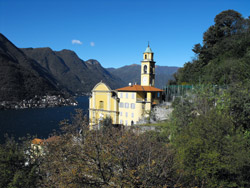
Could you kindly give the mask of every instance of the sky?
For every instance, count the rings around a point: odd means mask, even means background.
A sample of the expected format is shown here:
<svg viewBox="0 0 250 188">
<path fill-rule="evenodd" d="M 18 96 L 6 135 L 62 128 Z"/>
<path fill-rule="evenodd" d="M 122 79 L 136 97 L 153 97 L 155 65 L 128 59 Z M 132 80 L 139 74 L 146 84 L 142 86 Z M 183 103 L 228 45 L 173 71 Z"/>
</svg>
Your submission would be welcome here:
<svg viewBox="0 0 250 188">
<path fill-rule="evenodd" d="M 232 9 L 241 13 L 244 18 L 250 16 L 250 0 L 0 0 L 0 32 L 19 48 L 28 48 L 49 47 L 53 50 L 58 51 L 65 49 L 73 50 L 82 60 L 95 59 L 99 61 L 105 68 L 111 67 L 118 68 L 126 65 L 135 64 L 139 64 L 143 57 L 143 53 L 146 49 L 149 41 L 150 46 L 154 54 L 154 58 L 156 65 L 167 66 L 175 66 L 182 67 L 186 62 L 191 61 L 194 56 L 192 49 L 195 44 L 202 43 L 202 38 L 203 34 L 210 26 L 214 24 L 214 19 L 216 15 L 225 10 Z"/>
</svg>

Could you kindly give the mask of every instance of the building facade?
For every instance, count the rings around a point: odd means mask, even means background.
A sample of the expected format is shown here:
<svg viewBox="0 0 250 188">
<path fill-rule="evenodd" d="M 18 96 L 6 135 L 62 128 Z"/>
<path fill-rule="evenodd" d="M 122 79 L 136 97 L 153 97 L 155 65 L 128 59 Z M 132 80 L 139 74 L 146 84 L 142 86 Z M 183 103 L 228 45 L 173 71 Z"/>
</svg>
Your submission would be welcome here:
<svg viewBox="0 0 250 188">
<path fill-rule="evenodd" d="M 163 90 L 154 87 L 155 83 L 155 63 L 153 59 L 154 54 L 151 49 L 149 45 L 143 55 L 143 59 L 141 62 L 141 85 L 134 85 L 130 84 L 129 86 L 112 90 L 105 83 L 101 82 L 96 85 L 92 91 L 92 95 L 89 100 L 89 115 L 90 125 L 96 125 L 104 118 L 108 116 L 112 118 L 114 124 L 120 124 L 130 126 L 138 123 L 141 118 L 149 115 L 154 105 L 161 103 Z"/>
<path fill-rule="evenodd" d="M 158 105 L 161 101 L 162 95 L 162 90 L 150 86 L 132 85 L 126 87 L 117 89 L 119 100 L 120 98 L 119 107 L 119 123 L 125 125 L 130 125 L 137 124 L 138 122 L 141 118 L 149 115 L 154 105 Z"/>
<path fill-rule="evenodd" d="M 96 125 L 104 118 L 108 116 L 112 118 L 113 124 L 119 124 L 119 106 L 118 108 L 119 100 L 116 91 L 111 90 L 110 87 L 101 81 L 100 83 L 99 83 L 93 88 L 91 97 L 89 99 L 89 120 L 90 126 L 95 125 Z"/>
</svg>

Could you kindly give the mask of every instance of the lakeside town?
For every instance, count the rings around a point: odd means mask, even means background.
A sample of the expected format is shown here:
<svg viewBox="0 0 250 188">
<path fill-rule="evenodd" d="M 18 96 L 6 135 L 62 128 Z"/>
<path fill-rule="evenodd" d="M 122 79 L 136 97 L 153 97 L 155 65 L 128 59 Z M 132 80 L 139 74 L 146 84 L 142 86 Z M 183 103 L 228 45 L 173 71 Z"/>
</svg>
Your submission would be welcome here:
<svg viewBox="0 0 250 188">
<path fill-rule="evenodd" d="M 73 97 L 67 98 L 62 97 L 64 96 L 58 95 L 47 95 L 45 96 L 36 96 L 33 98 L 28 100 L 16 101 L 4 101 L 0 102 L 0 110 L 14 109 L 18 109 L 37 108 L 43 108 L 61 106 L 77 106 L 78 104 L 78 103 Z"/>
</svg>

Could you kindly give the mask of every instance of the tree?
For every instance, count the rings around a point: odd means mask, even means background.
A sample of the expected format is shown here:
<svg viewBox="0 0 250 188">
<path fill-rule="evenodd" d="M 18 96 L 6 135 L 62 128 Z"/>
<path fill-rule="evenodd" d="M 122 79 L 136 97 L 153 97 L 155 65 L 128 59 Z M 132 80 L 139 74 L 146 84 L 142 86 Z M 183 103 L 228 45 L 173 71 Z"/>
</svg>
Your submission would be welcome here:
<svg viewBox="0 0 250 188">
<path fill-rule="evenodd" d="M 18 143 L 12 138 L 8 138 L 7 136 L 5 143 L 0 145 L 0 187 L 12 188 L 23 187 L 36 187 L 37 183 L 39 179 L 38 168 L 38 161 L 34 161 L 31 163 L 30 159 L 30 155 L 29 151 L 30 147 L 30 141 L 29 139 L 22 143 Z"/>
<path fill-rule="evenodd" d="M 180 68 L 174 76 L 175 81 L 169 81 L 169 83 L 178 84 L 185 82 L 191 84 L 217 84 L 217 85 L 237 83 L 249 79 L 250 66 L 249 59 L 250 32 L 250 22 L 249 18 L 244 19 L 241 14 L 233 10 L 226 10 L 217 15 L 214 20 L 215 24 L 209 27 L 203 35 L 203 44 L 195 44 L 192 51 L 196 54 L 196 58 L 189 62 L 185 64 L 183 68 Z"/>
<path fill-rule="evenodd" d="M 224 94 L 220 96 L 217 102 L 217 108 L 218 108 L 225 113 L 226 113 L 231 117 L 233 124 L 234 122 L 235 127 L 240 127 L 244 129 L 245 131 L 249 131 L 250 129 L 250 97 L 249 92 L 250 94 L 250 89 L 249 82 L 245 82 L 247 83 L 237 83 L 228 88 L 228 89 Z"/>
<path fill-rule="evenodd" d="M 249 177 L 244 174 L 246 170 L 250 168 L 249 156 L 250 156 L 248 144 L 249 138 L 246 139 L 242 131 L 235 129 L 229 117 L 222 114 L 220 116 L 214 109 L 207 114 L 199 116 L 187 127 L 183 129 L 176 139 L 176 145 L 178 152 L 180 168 L 184 170 L 190 186 L 207 187 L 248 187 L 250 183 L 248 179 Z"/>
<path fill-rule="evenodd" d="M 202 49 L 202 47 L 200 43 L 196 44 L 195 44 L 192 50 L 195 54 L 199 55 Z"/>
<path fill-rule="evenodd" d="M 106 131 L 98 130 L 90 131 L 86 131 L 84 139 L 74 131 L 67 133 L 61 134 L 59 139 L 54 142 L 47 143 L 46 148 L 46 154 L 43 159 L 40 167 L 42 175 L 42 187 L 47 187 L 52 185 L 56 187 L 137 187 L 163 187 L 164 185 L 172 187 L 178 183 L 178 178 L 175 177 L 175 169 L 173 165 L 174 155 L 174 151 L 171 147 L 156 140 L 149 134 L 136 134 L 131 131 L 120 130 L 112 127 Z M 81 124 L 87 126 L 87 123 L 83 121 Z M 69 128 L 70 126 L 69 122 L 66 126 Z"/>
<path fill-rule="evenodd" d="M 233 10 L 226 10 L 217 15 L 214 20 L 215 21 L 215 25 L 216 35 L 218 38 L 228 37 L 239 33 L 243 31 L 241 30 L 244 29 L 244 19 L 240 13 Z"/>
</svg>

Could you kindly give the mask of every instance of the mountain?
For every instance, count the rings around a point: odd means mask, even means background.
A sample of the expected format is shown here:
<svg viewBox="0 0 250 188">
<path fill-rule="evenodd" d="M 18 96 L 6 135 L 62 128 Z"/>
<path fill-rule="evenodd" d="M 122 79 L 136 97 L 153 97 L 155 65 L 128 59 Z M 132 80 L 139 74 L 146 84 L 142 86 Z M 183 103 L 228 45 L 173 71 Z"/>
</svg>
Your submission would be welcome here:
<svg viewBox="0 0 250 188">
<path fill-rule="evenodd" d="M 34 59 L 55 78 L 58 83 L 69 90 L 74 93 L 83 93 L 90 92 L 96 84 L 102 80 L 102 81 L 106 83 L 112 88 L 119 88 L 125 84 L 120 78 L 113 75 L 101 66 L 101 64 L 96 60 L 91 59 L 86 61 L 80 59 L 75 52 L 68 50 L 54 51 L 49 48 L 22 48 L 22 51 L 28 56 Z"/>
<path fill-rule="evenodd" d="M 107 68 L 108 71 L 121 79 L 128 85 L 128 83 L 135 83 L 140 84 L 141 68 L 141 66 L 136 64 L 131 64 L 133 65 L 124 66 L 120 68 L 114 69 L 116 68 Z M 178 69 L 178 67 L 160 66 L 156 66 L 155 71 L 155 87 L 161 88 L 165 86 L 168 81 L 168 80 L 173 78 L 172 76 Z"/>
<path fill-rule="evenodd" d="M 62 94 L 56 86 L 57 82 L 46 70 L 35 61 L 26 55 L 3 35 L 0 32 L 0 101 L 18 101 L 34 97 L 35 95 L 40 96 L 48 94 Z"/>
</svg>

